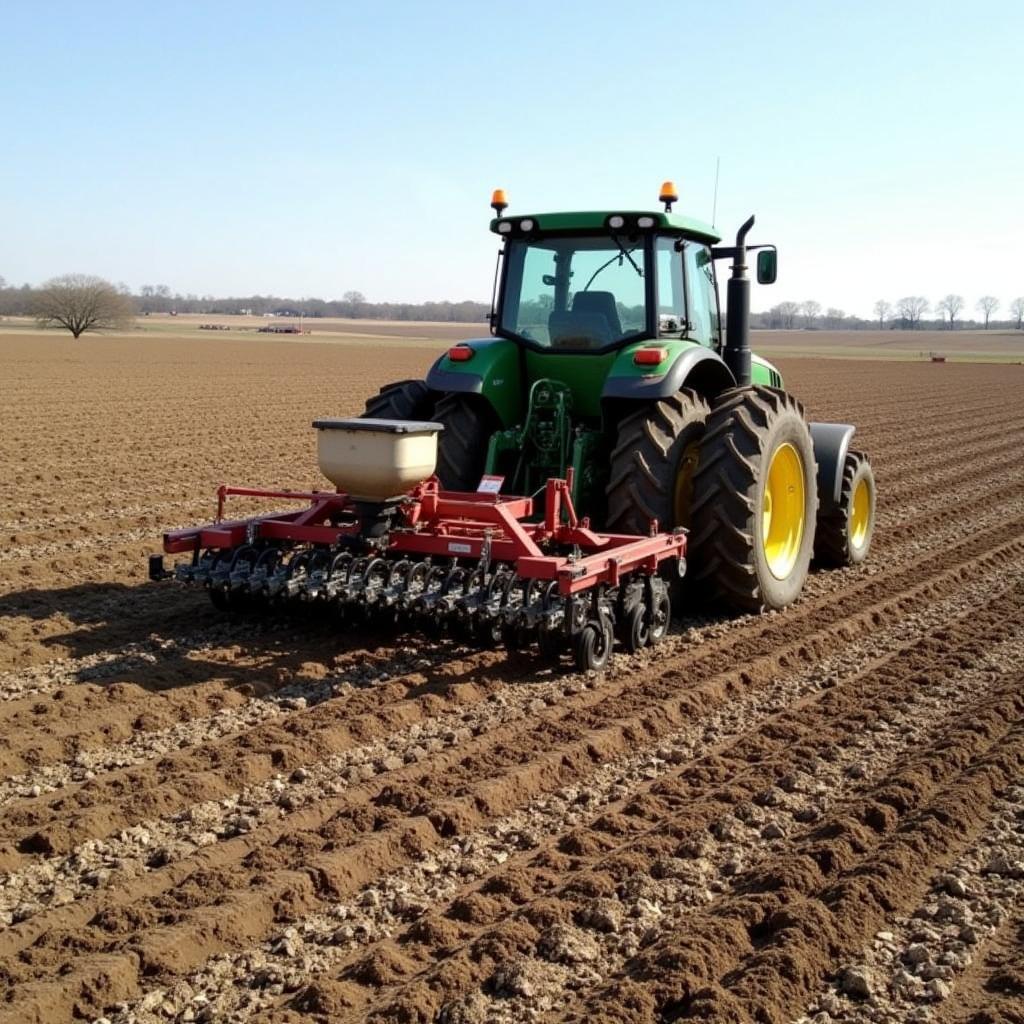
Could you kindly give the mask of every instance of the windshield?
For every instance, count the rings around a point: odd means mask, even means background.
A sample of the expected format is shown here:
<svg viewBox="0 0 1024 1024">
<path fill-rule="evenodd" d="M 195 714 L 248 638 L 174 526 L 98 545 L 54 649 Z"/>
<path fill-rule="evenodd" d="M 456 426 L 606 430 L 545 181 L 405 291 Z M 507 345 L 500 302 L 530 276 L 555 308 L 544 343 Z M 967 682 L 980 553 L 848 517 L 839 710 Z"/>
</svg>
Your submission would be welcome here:
<svg viewBox="0 0 1024 1024">
<path fill-rule="evenodd" d="M 647 332 L 646 300 L 647 247 L 643 239 L 590 236 L 509 241 L 506 256 L 507 263 L 500 328 L 543 348 L 600 350 Z"/>
</svg>

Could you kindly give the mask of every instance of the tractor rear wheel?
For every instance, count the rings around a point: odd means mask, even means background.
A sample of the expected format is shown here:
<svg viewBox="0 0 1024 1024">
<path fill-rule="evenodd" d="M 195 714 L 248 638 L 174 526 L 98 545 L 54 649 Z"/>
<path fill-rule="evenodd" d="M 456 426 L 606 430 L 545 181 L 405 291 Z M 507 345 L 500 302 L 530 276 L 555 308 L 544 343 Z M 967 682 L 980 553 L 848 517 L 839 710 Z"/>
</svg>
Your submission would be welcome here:
<svg viewBox="0 0 1024 1024">
<path fill-rule="evenodd" d="M 432 416 L 434 421 L 442 424 L 444 429 L 438 440 L 437 474 L 444 490 L 475 491 L 484 472 L 490 437 L 495 427 L 493 416 L 483 401 L 475 396 L 452 393 L 440 397 Z"/>
<path fill-rule="evenodd" d="M 817 507 L 816 470 L 811 435 L 799 401 L 779 389 L 756 386 L 731 389 L 720 395 L 709 418 L 695 477 L 688 565 L 694 582 L 714 599 L 742 613 L 785 607 L 799 596 L 805 581 L 813 548 Z"/>
<path fill-rule="evenodd" d="M 862 452 L 852 450 L 847 453 L 843 469 L 840 498 L 836 505 L 822 508 L 818 516 L 815 539 L 815 560 L 820 565 L 841 567 L 859 564 L 866 559 L 870 546 L 875 522 L 875 482 L 870 462 Z"/>
<path fill-rule="evenodd" d="M 694 475 L 698 462 L 700 443 L 710 411 L 707 402 L 693 390 L 682 389 L 669 397 L 642 405 L 619 422 L 616 443 L 611 455 L 611 468 L 607 491 L 608 507 L 607 524 L 611 531 L 647 535 L 654 520 L 665 530 L 689 525 Z"/>
<path fill-rule="evenodd" d="M 415 379 L 390 383 L 381 388 L 379 394 L 367 400 L 361 418 L 370 418 L 404 420 L 429 420 L 433 410 L 432 394 L 424 381 Z"/>
</svg>

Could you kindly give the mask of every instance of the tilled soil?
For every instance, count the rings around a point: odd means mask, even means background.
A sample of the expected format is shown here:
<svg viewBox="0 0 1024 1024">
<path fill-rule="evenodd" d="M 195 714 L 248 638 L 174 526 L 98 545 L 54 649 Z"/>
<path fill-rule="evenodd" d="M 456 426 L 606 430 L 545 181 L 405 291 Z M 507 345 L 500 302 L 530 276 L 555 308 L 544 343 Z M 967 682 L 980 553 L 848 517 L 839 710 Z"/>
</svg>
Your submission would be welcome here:
<svg viewBox="0 0 1024 1024">
<path fill-rule="evenodd" d="M 387 353 L 331 345 L 0 341 L 10 380 L 0 418 L 0 906 L 0 1021 L 376 1021 L 484 1024 L 707 1020 L 739 1022 L 1024 1021 L 1024 368 L 794 361 L 782 369 L 814 418 L 855 421 L 879 480 L 878 536 L 867 566 L 811 575 L 804 598 L 782 614 L 678 621 L 665 644 L 587 678 L 525 656 L 404 635 L 339 635 L 329 623 L 224 617 L 199 595 L 145 582 L 145 560 L 163 529 L 208 517 L 218 482 L 307 487 L 316 482 L 312 418 L 353 412 L 380 382 L 420 374 L 431 353 L 389 342 Z"/>
</svg>

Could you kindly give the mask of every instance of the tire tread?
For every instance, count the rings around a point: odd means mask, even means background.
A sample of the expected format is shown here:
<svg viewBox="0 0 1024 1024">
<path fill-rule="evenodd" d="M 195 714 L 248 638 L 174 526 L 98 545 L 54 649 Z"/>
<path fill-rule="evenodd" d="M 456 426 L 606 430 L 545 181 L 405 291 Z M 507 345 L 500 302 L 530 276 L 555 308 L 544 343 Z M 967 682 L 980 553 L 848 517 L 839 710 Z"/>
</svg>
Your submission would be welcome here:
<svg viewBox="0 0 1024 1024">
<path fill-rule="evenodd" d="M 364 411 L 359 418 L 371 418 L 405 420 L 429 419 L 433 409 L 432 393 L 423 380 L 410 379 L 391 383 L 382 387 L 378 394 L 366 400 Z"/>
<path fill-rule="evenodd" d="M 689 540 L 688 562 L 694 583 L 706 597 L 742 612 L 759 613 L 767 607 L 755 565 L 755 508 L 759 468 L 763 464 L 765 439 L 773 422 L 786 414 L 805 419 L 802 404 L 786 391 L 756 385 L 725 392 L 714 405 L 702 445 L 700 462 L 694 480 L 693 528 Z"/>
<path fill-rule="evenodd" d="M 494 428 L 493 420 L 483 403 L 463 394 L 451 393 L 443 396 L 435 406 L 433 418 L 445 426 L 438 443 L 437 474 L 444 490 L 475 491 L 484 470 L 489 439 Z"/>
<path fill-rule="evenodd" d="M 672 508 L 678 457 L 673 450 L 676 441 L 687 427 L 706 421 L 710 409 L 705 399 L 693 390 L 684 388 L 669 397 L 640 405 L 620 420 L 616 442 L 610 457 L 610 476 L 606 491 L 608 503 L 607 524 L 612 531 L 646 535 L 652 520 L 657 519 L 662 530 L 672 528 Z"/>
<path fill-rule="evenodd" d="M 862 451 L 850 449 L 844 462 L 839 502 L 837 506 L 822 509 L 819 514 L 816 529 L 814 558 L 819 565 L 833 567 L 844 567 L 852 564 L 849 531 L 849 505 L 852 498 L 854 482 L 864 464 L 870 469 L 870 462 Z"/>
</svg>

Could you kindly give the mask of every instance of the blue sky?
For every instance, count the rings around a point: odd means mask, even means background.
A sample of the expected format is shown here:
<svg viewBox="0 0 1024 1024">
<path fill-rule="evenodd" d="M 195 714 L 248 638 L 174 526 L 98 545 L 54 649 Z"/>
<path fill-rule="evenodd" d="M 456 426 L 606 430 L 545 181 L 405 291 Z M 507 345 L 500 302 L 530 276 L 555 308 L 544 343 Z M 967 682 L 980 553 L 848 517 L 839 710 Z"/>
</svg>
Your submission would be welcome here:
<svg viewBox="0 0 1024 1024">
<path fill-rule="evenodd" d="M 410 3 L 62 3 L 21 1 L 6 5 L 0 79 L 0 274 L 15 285 L 70 271 L 96 273 L 133 286 L 163 283 L 180 292 L 335 296 L 355 288 L 374 300 L 487 298 L 497 243 L 487 231 L 490 189 L 506 187 L 513 211 L 654 206 L 661 179 L 675 179 L 684 211 L 710 219 L 716 157 L 722 158 L 717 224 L 728 235 L 749 212 L 757 213 L 756 238 L 780 245 L 779 282 L 754 294 L 755 308 L 805 297 L 867 315 L 875 298 L 960 291 L 969 302 L 988 292 L 1007 302 L 1024 291 L 1024 265 L 1016 242 L 1024 224 L 1024 75 L 1020 67 L 1024 6 L 1018 2 L 705 3 Z"/>
</svg>

